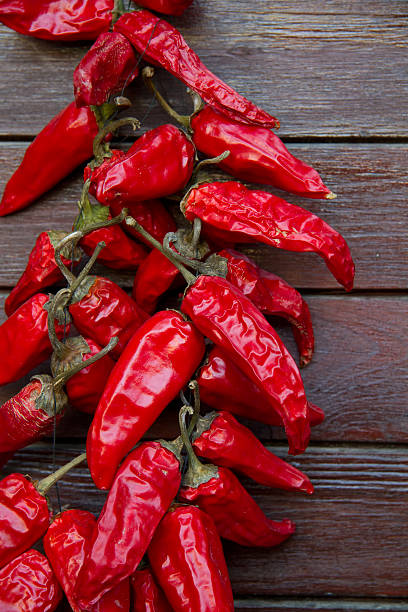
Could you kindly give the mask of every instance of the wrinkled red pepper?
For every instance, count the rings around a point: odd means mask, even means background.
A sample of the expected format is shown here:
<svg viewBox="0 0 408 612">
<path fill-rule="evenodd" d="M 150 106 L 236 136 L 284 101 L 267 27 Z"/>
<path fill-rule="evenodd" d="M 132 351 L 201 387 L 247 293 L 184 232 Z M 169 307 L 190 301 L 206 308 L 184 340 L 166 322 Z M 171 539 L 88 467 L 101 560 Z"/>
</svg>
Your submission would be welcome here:
<svg viewBox="0 0 408 612">
<path fill-rule="evenodd" d="M 176 505 L 172 507 L 159 524 L 148 550 L 149 561 L 154 573 L 172 608 L 180 612 L 232 612 L 234 608 L 233 596 L 221 542 L 212 518 L 195 506 Z"/>
<path fill-rule="evenodd" d="M 110 96 L 121 91 L 124 86 L 131 83 L 138 74 L 136 55 L 128 40 L 118 32 L 105 32 L 100 35 L 75 69 L 73 78 L 75 99 L 77 107 L 86 106 L 100 106 L 109 100 Z"/>
<path fill-rule="evenodd" d="M 192 446 L 196 454 L 219 466 L 230 468 L 239 471 L 259 483 L 267 486 L 290 490 L 298 490 L 313 494 L 313 486 L 308 477 L 296 468 L 282 460 L 266 449 L 263 445 L 249 429 L 242 425 L 230 414 L 225 412 L 213 412 L 199 418 L 193 438 Z"/>
<path fill-rule="evenodd" d="M 37 293 L 20 306 L 5 322 L 0 325 L 0 385 L 4 385 L 17 380 L 29 372 L 44 361 L 51 355 L 52 349 L 48 334 L 48 327 L 47 323 L 48 313 L 44 307 L 49 301 L 49 296 L 41 293 Z M 60 339 L 64 333 L 64 326 L 56 323 L 55 329 Z M 65 325 L 65 332 L 69 333 L 69 325 Z"/>
<path fill-rule="evenodd" d="M 169 15 L 173 15 L 177 16 L 181 15 L 192 2 L 192 0 L 138 0 L 137 4 L 146 8 L 162 13 Z"/>
<path fill-rule="evenodd" d="M 188 220 L 192 221 L 197 217 L 217 231 L 219 238 L 225 235 L 230 242 L 262 242 L 283 249 L 300 252 L 317 252 L 325 261 L 327 266 L 337 280 L 348 291 L 352 290 L 354 277 L 354 264 L 347 244 L 342 236 L 321 219 L 315 215 L 278 197 L 263 191 L 248 190 L 243 184 L 231 181 L 207 183 L 192 189 L 182 203 L 183 211 Z"/>
<path fill-rule="evenodd" d="M 174 285 L 175 281 L 180 278 L 180 274 L 176 267 L 169 261 L 167 257 L 154 248 L 139 267 L 134 280 L 132 291 L 132 297 L 139 305 L 144 310 L 149 313 L 154 313 L 161 296 Z"/>
<path fill-rule="evenodd" d="M 113 203 L 124 205 L 134 202 L 158 198 L 176 193 L 185 187 L 192 174 L 195 152 L 194 146 L 184 133 L 174 126 L 167 123 L 147 132 L 138 139 L 134 143 L 126 153 L 116 150 L 112 156 L 92 171 L 87 170 L 85 177 L 91 180 L 90 192 L 101 203 L 107 205 Z"/>
<path fill-rule="evenodd" d="M 5 301 L 4 308 L 8 317 L 22 304 L 36 293 L 62 280 L 63 276 L 58 267 L 55 261 L 55 247 L 63 238 L 68 235 L 64 232 L 52 230 L 40 233 L 30 254 L 26 268 L 16 285 Z M 76 266 L 80 261 L 83 253 L 77 248 L 65 248 L 62 253 L 62 261 L 67 267 Z"/>
<path fill-rule="evenodd" d="M 93 40 L 102 32 L 109 30 L 112 19 L 112 12 L 114 8 L 114 0 L 95 0 L 90 4 L 88 0 L 78 0 L 68 3 L 64 0 L 2 0 L 0 8 L 0 22 L 20 33 L 47 40 L 71 41 L 78 40 Z"/>
<path fill-rule="evenodd" d="M 97 487 L 106 489 L 110 487 L 120 462 L 153 423 L 167 405 L 182 389 L 198 367 L 204 354 L 204 339 L 194 326 L 177 311 L 169 310 L 156 313 L 133 335 L 114 368 L 107 382 L 87 437 L 88 464 L 93 479 Z"/>
<path fill-rule="evenodd" d="M 0 481 L 0 521 L 1 525 L 0 540 L 0 567 L 6 566 L 13 559 L 29 548 L 33 544 L 45 533 L 48 528 L 51 516 L 45 495 L 50 488 L 72 468 L 82 462 L 85 458 L 85 454 L 79 456 L 52 474 L 36 483 L 32 483 L 27 477 L 17 473 L 11 474 Z"/>
<path fill-rule="evenodd" d="M 189 47 L 179 31 L 167 22 L 146 10 L 140 10 L 121 16 L 114 26 L 114 30 L 126 36 L 139 53 L 147 60 L 164 68 L 196 92 L 209 104 L 225 115 L 238 121 L 248 124 L 262 125 L 266 127 L 272 127 L 280 125 L 276 119 L 239 94 L 208 70 L 193 50 Z"/>
<path fill-rule="evenodd" d="M 78 607 L 73 597 L 76 581 L 84 562 L 87 550 L 91 540 L 96 523 L 95 517 L 89 512 L 81 510 L 72 509 L 63 512 L 57 516 L 50 526 L 43 540 L 44 549 L 56 576 L 64 591 L 73 612 L 82 612 L 83 608 Z M 129 580 L 126 579 L 111 591 L 107 592 L 92 609 L 95 612 L 128 612 L 130 607 L 130 589 Z"/>
<path fill-rule="evenodd" d="M 300 364 L 303 368 L 311 361 L 314 348 L 314 333 L 309 309 L 307 304 L 298 291 L 278 276 L 260 268 L 254 262 L 244 255 L 235 251 L 225 249 L 218 254 L 228 260 L 228 269 L 227 280 L 240 289 L 264 314 L 280 316 L 288 320 L 291 324 L 300 355 Z"/>
<path fill-rule="evenodd" d="M 6 612 L 52 612 L 56 609 L 62 598 L 62 591 L 46 557 L 32 548 L 20 555 L 0 570 L 0 609 Z"/>
<path fill-rule="evenodd" d="M 240 370 L 225 352 L 216 345 L 208 355 L 206 363 L 200 370 L 197 380 L 199 385 L 201 398 L 204 403 L 216 409 L 221 409 L 246 418 L 253 419 L 272 426 L 283 426 L 283 422 L 275 408 L 274 404 L 270 402 L 269 397 Z M 324 419 L 324 413 L 321 409 L 308 401 L 308 408 L 311 427 L 320 424 Z"/>
<path fill-rule="evenodd" d="M 62 111 L 47 124 L 28 148 L 20 165 L 9 180 L 6 186 L 0 205 L 0 217 L 24 208 L 36 200 L 74 170 L 79 165 L 91 157 L 93 153 L 93 141 L 98 132 L 98 126 L 94 115 L 90 108 L 77 109 L 74 101 Z"/>
<path fill-rule="evenodd" d="M 145 201 L 137 202 L 127 204 L 128 213 L 152 236 L 162 244 L 165 235 L 169 232 L 175 232 L 177 228 L 175 221 L 169 212 L 160 200 L 149 200 Z M 137 239 L 144 241 L 140 234 L 123 221 L 122 225 L 123 229 Z M 122 205 L 112 202 L 110 208 L 112 214 L 116 216 L 120 214 L 122 210 Z"/>
<path fill-rule="evenodd" d="M 147 568 L 137 570 L 131 577 L 131 583 L 133 594 L 133 612 L 172 612 L 172 609 L 166 599 L 163 592 L 156 582 L 150 568 L 146 567 Z"/>
<path fill-rule="evenodd" d="M 192 286 L 187 290 L 180 309 L 190 317 L 196 327 L 207 337 L 223 349 L 247 376 L 268 395 L 269 399 L 283 420 L 291 454 L 297 454 L 303 452 L 307 446 L 310 435 L 310 421 L 306 397 L 299 371 L 292 357 L 275 331 L 252 302 L 226 280 L 217 276 L 199 276 Z"/>
<path fill-rule="evenodd" d="M 103 595 L 135 572 L 143 556 L 160 521 L 176 495 L 181 481 L 179 459 L 165 442 L 144 442 L 134 450 L 123 463 L 115 478 L 99 518 L 75 588 L 75 597 L 79 605 L 86 609 L 97 602 Z"/>
</svg>

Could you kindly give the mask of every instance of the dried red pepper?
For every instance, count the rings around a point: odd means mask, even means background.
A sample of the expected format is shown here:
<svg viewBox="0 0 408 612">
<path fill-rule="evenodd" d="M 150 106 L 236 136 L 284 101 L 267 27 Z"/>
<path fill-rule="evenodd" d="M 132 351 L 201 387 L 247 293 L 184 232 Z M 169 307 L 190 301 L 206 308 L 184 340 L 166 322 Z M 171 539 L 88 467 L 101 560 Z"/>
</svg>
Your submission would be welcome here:
<svg viewBox="0 0 408 612">
<path fill-rule="evenodd" d="M 173 194 L 185 187 L 192 174 L 195 152 L 194 146 L 184 133 L 174 126 L 167 124 L 148 131 L 135 142 L 126 153 L 119 151 L 114 151 L 114 155 L 92 171 L 87 171 L 84 176 L 91 181 L 90 192 L 101 203 L 107 205 L 114 203 L 122 205 L 130 204 L 135 201 L 140 201 L 157 198 Z"/>
<path fill-rule="evenodd" d="M 180 273 L 174 265 L 159 251 L 154 248 L 144 261 L 139 267 L 134 280 L 132 291 L 133 298 L 139 305 L 144 310 L 149 313 L 153 313 L 157 306 L 160 297 L 175 283 L 176 279 L 180 277 Z"/>
<path fill-rule="evenodd" d="M 52 612 L 56 609 L 62 598 L 62 591 L 45 556 L 36 550 L 31 549 L 20 555 L 0 570 L 0 608 L 5 612 Z"/>
<path fill-rule="evenodd" d="M 110 29 L 114 7 L 114 0 L 94 0 L 91 4 L 86 0 L 77 0 L 73 3 L 68 3 L 64 0 L 3 0 L 0 7 L 0 22 L 19 33 L 47 40 L 72 41 L 77 40 L 94 40 L 102 32 Z"/>
<path fill-rule="evenodd" d="M 144 567 L 143 569 L 139 569 L 131 576 L 131 583 L 133 594 L 133 612 L 172 612 L 172 609 L 166 599 L 162 590 L 158 585 L 149 567 Z"/>
<path fill-rule="evenodd" d="M 162 13 L 169 15 L 173 15 L 177 16 L 181 15 L 192 2 L 192 0 L 138 0 L 137 4 L 146 8 Z"/>
<path fill-rule="evenodd" d="M 18 308 L 5 322 L 0 325 L 0 385 L 4 385 L 17 380 L 29 372 L 44 361 L 51 355 L 52 349 L 48 334 L 48 327 L 47 323 L 48 313 L 45 308 L 49 301 L 49 296 L 38 292 Z M 64 335 L 64 326 L 57 323 L 55 327 L 57 335 L 60 339 Z M 69 323 L 65 327 L 66 334 L 69 330 Z"/>
<path fill-rule="evenodd" d="M 100 106 L 109 100 L 110 96 L 121 91 L 124 86 L 131 83 L 138 74 L 136 57 L 132 47 L 127 39 L 118 32 L 105 32 L 100 35 L 75 69 L 73 78 L 75 99 L 77 107 L 86 106 Z"/>
<path fill-rule="evenodd" d="M 185 385 L 199 365 L 204 353 L 204 340 L 200 333 L 177 311 L 169 310 L 157 313 L 142 325 L 129 342 L 114 368 L 107 382 L 88 434 L 87 443 L 88 463 L 91 474 L 96 486 L 105 489 L 109 488 L 120 462 L 153 423 L 167 405 Z"/>
<path fill-rule="evenodd" d="M 234 610 L 233 596 L 221 542 L 212 518 L 195 506 L 187 505 L 173 505 L 158 526 L 148 550 L 149 561 L 154 573 L 172 608 L 180 612 L 230 612 Z"/>
<path fill-rule="evenodd" d="M 272 127 L 280 125 L 276 119 L 239 94 L 208 70 L 193 50 L 189 47 L 179 31 L 167 22 L 146 10 L 140 10 L 121 16 L 114 26 L 114 30 L 126 36 L 139 53 L 147 60 L 164 68 L 198 93 L 205 101 L 225 115 L 244 123 Z"/>
<path fill-rule="evenodd" d="M 311 360 L 314 348 L 314 333 L 309 308 L 299 292 L 280 277 L 258 267 L 254 262 L 244 255 L 235 251 L 225 249 L 218 253 L 222 257 L 226 258 L 228 262 L 228 269 L 227 280 L 240 289 L 264 314 L 280 316 L 288 320 L 291 324 L 300 355 L 300 367 L 306 366 Z"/>
<path fill-rule="evenodd" d="M 296 468 L 282 460 L 266 449 L 263 445 L 250 430 L 242 425 L 230 414 L 225 412 L 212 412 L 198 419 L 196 430 L 193 435 L 193 450 L 200 456 L 219 466 L 235 469 L 263 485 L 289 490 L 297 490 L 312 494 L 313 486 L 308 477 Z"/>
<path fill-rule="evenodd" d="M 48 528 L 51 516 L 45 495 L 50 488 L 72 468 L 82 462 L 85 458 L 85 454 L 79 456 L 49 476 L 34 484 L 21 474 L 15 473 L 9 475 L 0 481 L 0 520 L 1 524 L 0 541 L 0 567 L 4 566 L 26 550 L 40 538 Z"/>
<path fill-rule="evenodd" d="M 192 221 L 198 216 L 204 223 L 216 228 L 219 238 L 227 235 L 230 242 L 262 242 L 278 248 L 300 252 L 317 252 L 325 261 L 327 266 L 337 280 L 348 291 L 352 290 L 354 277 L 354 264 L 347 244 L 342 236 L 321 219 L 315 215 L 278 197 L 263 191 L 248 190 L 243 184 L 231 181 L 207 183 L 192 189 L 182 203 L 183 211 L 188 220 Z"/>
<path fill-rule="evenodd" d="M 142 558 L 160 521 L 176 495 L 181 481 L 179 459 L 176 452 L 165 442 L 156 441 L 141 444 L 126 459 L 117 473 L 99 518 L 75 588 L 75 597 L 79 605 L 86 609 L 97 602 L 105 593 L 134 573 Z"/>
<path fill-rule="evenodd" d="M 56 576 L 64 591 L 73 612 L 81 612 L 83 608 L 78 607 L 73 597 L 76 580 L 85 560 L 86 553 L 91 540 L 96 523 L 95 517 L 89 512 L 73 509 L 64 511 L 56 517 L 50 526 L 43 540 L 44 549 Z M 127 578 L 111 591 L 107 592 L 92 609 L 95 612 L 128 612 L 130 605 L 130 588 L 129 581 Z"/>
<path fill-rule="evenodd" d="M 263 547 L 276 546 L 288 538 L 295 530 L 295 525 L 288 519 L 278 522 L 268 519 L 261 509 L 229 469 L 209 464 L 202 464 L 197 458 L 191 446 L 183 419 L 186 412 L 192 410 L 188 405 L 180 410 L 180 426 L 183 442 L 188 454 L 189 466 L 187 471 L 183 478 L 179 495 L 180 501 L 193 502 L 202 510 L 212 517 L 220 536 L 244 546 L 256 546 Z"/>
<path fill-rule="evenodd" d="M 199 384 L 201 398 L 204 403 L 216 409 L 221 409 L 243 417 L 253 419 L 269 425 L 283 426 L 283 422 L 277 411 L 267 395 L 243 373 L 223 350 L 216 346 L 209 352 L 205 365 L 200 370 L 197 380 Z M 324 419 L 324 413 L 321 409 L 308 401 L 308 408 L 311 427 L 320 424 Z"/>
<path fill-rule="evenodd" d="M 50 230 L 45 232 L 40 233 L 30 254 L 26 268 L 16 285 L 5 301 L 4 308 L 8 317 L 22 304 L 36 293 L 44 288 L 49 287 L 63 279 L 63 276 L 58 267 L 55 261 L 55 247 L 63 238 L 67 236 L 67 233 L 59 231 Z M 81 259 L 82 253 L 79 248 L 64 248 L 61 254 L 63 263 L 67 266 L 76 266 Z"/>
<path fill-rule="evenodd" d="M 94 115 L 90 108 L 77 108 L 73 101 L 47 124 L 28 148 L 20 165 L 9 180 L 6 186 L 0 205 L 0 216 L 6 215 L 26 207 L 54 186 L 83 162 L 91 157 L 93 152 L 93 141 L 98 132 L 98 126 Z"/>
</svg>

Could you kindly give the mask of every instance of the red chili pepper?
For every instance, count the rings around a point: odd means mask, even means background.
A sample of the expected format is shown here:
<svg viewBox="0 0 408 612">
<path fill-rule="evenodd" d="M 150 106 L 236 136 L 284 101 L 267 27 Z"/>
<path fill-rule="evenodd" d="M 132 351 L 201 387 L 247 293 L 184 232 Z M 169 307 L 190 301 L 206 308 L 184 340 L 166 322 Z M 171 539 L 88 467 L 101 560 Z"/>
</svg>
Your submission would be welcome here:
<svg viewBox="0 0 408 612">
<path fill-rule="evenodd" d="M 126 205 L 135 201 L 158 198 L 176 193 L 185 187 L 192 174 L 195 151 L 194 146 L 184 133 L 174 126 L 167 123 L 147 132 L 137 140 L 126 153 L 115 151 L 113 156 L 90 173 L 91 184 L 90 192 L 101 203 L 107 205 L 114 203 Z"/>
<path fill-rule="evenodd" d="M 86 558 L 79 575 L 75 590 L 75 597 L 79 605 L 86 609 L 97 602 L 104 594 L 135 572 L 149 544 L 158 524 L 176 495 L 181 481 L 179 460 L 174 451 L 170 450 L 168 443 L 158 441 L 143 443 L 130 454 L 122 465 L 116 476 L 98 520 Z"/>
<path fill-rule="evenodd" d="M 0 481 L 0 520 L 1 524 L 0 543 L 0 567 L 3 567 L 35 543 L 48 529 L 51 515 L 45 495 L 49 489 L 73 467 L 77 465 L 85 459 L 84 453 L 49 476 L 36 483 L 31 483 L 26 477 L 17 473 L 11 474 Z"/>
<path fill-rule="evenodd" d="M 88 465 L 93 479 L 98 488 L 109 489 L 121 459 L 131 450 L 168 404 L 182 389 L 196 370 L 204 354 L 204 340 L 200 333 L 178 311 L 168 310 L 157 313 L 142 325 L 129 342 L 111 373 L 106 385 L 87 438 Z"/>
<path fill-rule="evenodd" d="M 72 509 L 63 512 L 57 516 L 50 526 L 43 540 L 44 549 L 57 578 L 63 589 L 73 612 L 81 612 L 83 608 L 78 607 L 73 597 L 76 580 L 85 560 L 86 553 L 96 525 L 96 519 L 90 512 Z M 129 581 L 127 578 L 111 591 L 107 592 L 92 609 L 95 612 L 128 612 L 130 605 L 130 588 Z"/>
<path fill-rule="evenodd" d="M 189 464 L 187 472 L 184 476 L 179 494 L 180 501 L 193 502 L 212 517 L 220 536 L 244 546 L 256 546 L 263 547 L 276 546 L 288 538 L 295 530 L 295 525 L 288 519 L 278 522 L 268 519 L 260 508 L 234 475 L 229 469 L 208 464 L 202 464 L 197 458 L 191 446 L 183 419 L 186 411 L 193 411 L 188 405 L 180 410 L 180 426 L 183 442 L 188 454 Z"/>
<path fill-rule="evenodd" d="M 150 568 L 145 568 L 143 569 L 139 569 L 131 576 L 131 583 L 133 594 L 133 612 L 172 612 L 172 609 L 166 599 L 163 592 L 156 582 Z"/>
<path fill-rule="evenodd" d="M 73 102 L 62 111 L 41 131 L 33 142 L 28 148 L 20 165 L 9 180 L 6 186 L 0 205 L 0 217 L 24 208 L 36 200 L 74 170 L 80 164 L 91 157 L 93 152 L 93 141 L 98 132 L 97 122 L 90 108 L 77 108 Z"/>
<path fill-rule="evenodd" d="M 300 252 L 315 252 L 324 258 L 327 266 L 337 280 L 348 292 L 352 289 L 354 277 L 354 264 L 347 244 L 342 236 L 321 219 L 308 211 L 287 202 L 267 192 L 250 190 L 240 183 L 232 182 L 218 182 L 203 184 L 191 190 L 182 205 L 185 216 L 191 221 L 197 216 L 205 223 L 216 229 L 220 237 L 226 233 L 230 242 L 262 242 L 279 248 Z"/>
<path fill-rule="evenodd" d="M 291 324 L 300 355 L 300 364 L 303 368 L 311 361 L 314 348 L 314 333 L 309 309 L 299 292 L 278 276 L 260 268 L 250 259 L 241 253 L 224 249 L 218 254 L 228 260 L 228 269 L 227 280 L 240 289 L 264 314 L 280 316 L 288 320 Z"/>
<path fill-rule="evenodd" d="M 200 276 L 187 291 L 181 306 L 182 311 L 190 317 L 196 327 L 206 336 L 225 351 L 229 356 L 252 381 L 266 393 L 284 422 L 289 444 L 289 452 L 294 455 L 304 451 L 309 441 L 310 431 L 308 405 L 301 377 L 293 359 L 278 335 L 250 300 L 223 278 L 215 276 Z"/>
<path fill-rule="evenodd" d="M 270 398 L 240 370 L 224 351 L 215 345 L 208 355 L 206 363 L 200 370 L 197 380 L 199 384 L 201 398 L 204 403 L 216 409 L 221 409 L 243 417 L 252 419 L 273 426 L 283 426 L 283 422 L 275 408 L 274 404 L 270 402 Z M 318 407 L 308 401 L 308 408 L 311 427 L 320 424 L 324 419 L 324 412 Z"/>
<path fill-rule="evenodd" d="M 221 542 L 212 518 L 195 506 L 176 505 L 172 507 L 159 524 L 148 550 L 149 563 L 172 608 L 180 612 L 233 612 L 234 606 L 231 587 Z"/>
<path fill-rule="evenodd" d="M 180 278 L 180 274 L 176 267 L 169 261 L 167 257 L 154 248 L 144 261 L 139 267 L 134 280 L 132 292 L 132 297 L 144 311 L 152 314 L 156 308 L 160 298 L 175 282 L 177 278 Z"/>
<path fill-rule="evenodd" d="M 19 33 L 49 40 L 71 41 L 76 40 L 93 40 L 102 32 L 109 30 L 112 19 L 112 12 L 114 8 L 114 0 L 94 0 L 91 4 L 86 0 L 77 0 L 73 3 L 68 3 L 64 0 L 5 0 L 1 2 L 0 13 L 0 22 Z"/>
<path fill-rule="evenodd" d="M 0 608 L 5 612 L 52 612 L 56 609 L 62 598 L 62 591 L 45 556 L 36 550 L 32 549 L 22 554 L 0 570 Z"/>
<path fill-rule="evenodd" d="M 68 235 L 64 232 L 52 230 L 40 233 L 30 254 L 26 268 L 15 287 L 11 292 L 5 301 L 4 308 L 8 317 L 23 303 L 39 291 L 60 281 L 63 277 L 55 261 L 55 247 L 63 238 Z M 64 249 L 62 253 L 62 259 L 65 265 L 70 267 L 74 264 L 74 268 L 80 261 L 82 256 L 81 250 L 77 248 Z"/>
<path fill-rule="evenodd" d="M 5 322 L 0 325 L 0 385 L 4 385 L 17 380 L 29 372 L 44 361 L 51 355 L 52 349 L 48 334 L 48 327 L 47 322 L 48 314 L 44 307 L 49 301 L 49 296 L 41 293 L 37 293 L 18 308 Z M 60 339 L 64 333 L 64 326 L 56 324 L 55 329 Z M 65 326 L 67 334 L 69 331 L 69 324 Z"/>
<path fill-rule="evenodd" d="M 200 95 L 205 101 L 225 115 L 244 123 L 272 127 L 280 125 L 276 119 L 239 94 L 212 73 L 201 61 L 197 55 L 188 45 L 178 30 L 165 21 L 145 10 L 140 10 L 121 16 L 114 26 L 114 31 L 118 31 L 128 38 L 137 51 L 147 60 L 164 68 Z"/>
<path fill-rule="evenodd" d="M 138 0 L 138 5 L 155 11 L 169 15 L 173 15 L 178 16 L 182 14 L 191 4 L 193 0 Z"/>
<path fill-rule="evenodd" d="M 105 32 L 100 35 L 75 69 L 73 78 L 75 102 L 78 107 L 91 105 L 100 106 L 109 100 L 110 96 L 121 91 L 124 86 L 131 83 L 138 74 L 136 56 L 128 40 L 118 32 Z"/>
<path fill-rule="evenodd" d="M 177 228 L 175 221 L 169 212 L 160 200 L 149 200 L 145 201 L 130 203 L 126 205 L 129 214 L 151 235 L 162 244 L 165 235 L 169 232 L 175 232 Z M 144 241 L 140 234 L 124 221 L 122 222 L 123 229 L 139 240 Z M 110 206 L 112 214 L 116 216 L 120 214 L 122 210 L 122 205 L 113 202 Z"/>
<path fill-rule="evenodd" d="M 303 491 L 309 494 L 313 494 L 313 486 L 308 477 L 300 471 L 268 451 L 250 430 L 242 425 L 230 414 L 225 412 L 213 412 L 199 418 L 193 438 L 193 448 L 198 455 L 220 466 L 237 470 L 261 484 L 282 489 Z"/>
</svg>

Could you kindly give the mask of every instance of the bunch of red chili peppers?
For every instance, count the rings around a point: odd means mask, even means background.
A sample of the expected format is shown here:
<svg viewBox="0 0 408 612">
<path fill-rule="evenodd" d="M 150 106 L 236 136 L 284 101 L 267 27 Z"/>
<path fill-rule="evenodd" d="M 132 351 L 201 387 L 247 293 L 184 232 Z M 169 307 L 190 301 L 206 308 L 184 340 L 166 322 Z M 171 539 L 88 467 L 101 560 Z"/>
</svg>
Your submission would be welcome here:
<svg viewBox="0 0 408 612">
<path fill-rule="evenodd" d="M 64 591 L 73 611 L 154 611 L 223 612 L 235 609 L 220 537 L 245 546 L 277 547 L 295 531 L 293 521 L 269 519 L 234 474 L 242 474 L 263 485 L 311 494 L 314 488 L 307 476 L 266 449 L 234 415 L 285 428 L 290 454 L 302 453 L 308 445 L 311 427 L 322 422 L 325 413 L 307 399 L 298 367 L 266 316 L 285 317 L 292 327 L 302 368 L 311 361 L 315 345 L 310 310 L 299 292 L 280 277 L 262 268 L 239 251 L 239 244 L 261 242 L 275 248 L 320 254 L 336 279 L 348 292 L 353 287 L 354 265 L 344 237 L 317 216 L 259 187 L 264 184 L 307 198 L 335 198 L 315 170 L 292 155 L 271 129 L 280 123 L 212 74 L 173 26 L 146 9 L 179 16 L 192 0 L 140 0 L 126 12 L 122 0 L 77 1 L 70 10 L 66 1 L 1 0 L 0 21 L 19 32 L 52 40 L 96 40 L 74 72 L 74 101 L 44 128 L 27 150 L 22 163 L 8 182 L 0 204 L 0 216 L 27 207 L 87 159 L 78 213 L 70 234 L 50 229 L 39 234 L 24 272 L 4 304 L 8 319 L 0 327 L 0 385 L 16 381 L 51 356 L 51 375 L 36 376 L 0 408 L 0 452 L 3 465 L 16 451 L 50 434 L 69 406 L 94 416 L 87 436 L 86 457 L 94 484 L 109 492 L 99 518 L 77 507 L 54 514 L 44 494 L 70 468 L 84 460 L 84 454 L 40 483 L 14 473 L 0 481 L 0 609 L 55 611 Z M 130 104 L 124 90 L 135 78 L 142 78 L 174 121 L 140 134 L 127 152 L 110 147 L 116 131 L 127 124 L 137 131 L 142 127 L 137 119 L 117 115 Z M 164 68 L 188 86 L 195 107 L 191 116 L 180 116 L 161 95 L 154 82 L 154 68 L 140 66 L 141 61 Z M 178 401 L 180 436 L 174 440 L 142 441 L 155 419 Z M 110 269 L 135 271 L 132 297 L 110 279 L 89 274 L 96 260 Z M 158 308 L 168 290 L 181 291 L 179 309 Z M 178 200 L 185 221 L 176 223 L 171 211 Z M 46 556 L 31 548 L 42 537 Z M 47 290 L 66 281 L 66 286 L 52 295 Z M 216 164 L 217 181 L 210 174 Z M 91 257 L 84 266 L 83 253 Z"/>
</svg>

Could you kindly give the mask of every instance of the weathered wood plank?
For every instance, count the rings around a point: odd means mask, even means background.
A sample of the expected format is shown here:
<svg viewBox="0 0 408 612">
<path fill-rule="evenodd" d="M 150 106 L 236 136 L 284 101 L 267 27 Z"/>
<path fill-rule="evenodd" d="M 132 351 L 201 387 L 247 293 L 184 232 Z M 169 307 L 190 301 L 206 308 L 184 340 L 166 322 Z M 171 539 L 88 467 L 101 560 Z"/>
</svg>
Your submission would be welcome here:
<svg viewBox="0 0 408 612">
<path fill-rule="evenodd" d="M 408 249 L 405 237 L 408 218 L 406 203 L 408 176 L 406 168 L 407 145 L 341 144 L 329 144 L 289 145 L 294 153 L 317 167 L 329 186 L 338 193 L 338 198 L 330 201 L 306 200 L 275 190 L 279 195 L 314 212 L 343 234 L 350 246 L 356 265 L 356 289 L 406 289 L 408 274 Z M 28 255 L 38 233 L 49 228 L 69 230 L 76 215 L 76 205 L 80 192 L 80 170 L 69 177 L 35 204 L 15 215 L 0 218 L 0 287 L 13 287 L 25 267 Z M 312 253 L 291 253 L 263 245 L 245 246 L 245 251 L 265 267 L 280 274 L 297 287 L 310 288 L 341 288 L 333 278 L 320 257 Z M 21 159 L 27 145 L 22 143 L 3 143 L 0 147 L 0 162 L 2 169 L 0 180 L 0 193 Z M 119 281 L 129 286 L 133 280 L 131 276 L 122 275 Z"/>
<path fill-rule="evenodd" d="M 326 421 L 313 429 L 312 439 L 318 441 L 363 441 L 408 442 L 408 422 L 406 376 L 408 361 L 406 341 L 406 323 L 408 316 L 408 297 L 348 297 L 307 295 L 315 327 L 316 341 L 316 352 L 311 364 L 301 372 L 308 398 L 326 411 Z M 59 427 L 58 435 L 67 438 L 84 437 L 91 419 L 86 415 L 70 411 Z M 178 433 L 175 406 L 168 408 L 149 433 L 149 437 L 170 437 Z M 262 440 L 282 439 L 283 433 L 279 428 L 270 428 L 253 422 L 248 423 Z M 289 326 L 275 318 L 273 322 L 296 359 L 296 349 Z M 15 393 L 29 377 L 0 389 L 0 402 L 4 402 Z M 46 364 L 37 369 L 44 372 L 48 370 Z M 0 308 L 5 294 L 0 296 Z"/>
<path fill-rule="evenodd" d="M 396 0 L 385 3 L 373 0 L 364 3 L 364 13 L 359 4 L 334 0 L 327 2 L 312 0 L 304 2 L 263 0 L 250 5 L 243 0 L 235 0 L 233 11 L 228 0 L 196 1 L 182 18 L 172 20 L 210 69 L 244 95 L 280 118 L 283 134 L 310 136 L 328 136 L 407 135 L 407 125 L 400 110 L 406 96 L 405 57 L 407 16 L 404 3 Z M 58 44 L 21 36 L 1 26 L 0 51 L 0 92 L 4 110 L 0 119 L 0 134 L 35 135 L 51 117 L 72 99 L 72 71 L 87 49 L 87 44 Z M 171 99 L 181 107 L 189 108 L 182 86 L 176 87 L 175 80 L 163 74 L 160 78 L 167 90 L 172 90 Z M 143 115 L 150 97 L 137 84 L 131 88 L 133 97 L 140 99 L 135 108 Z M 149 121 L 157 120 L 157 112 L 152 112 Z"/>
<path fill-rule="evenodd" d="M 377 600 L 341 599 L 339 598 L 327 599 L 320 598 L 316 599 L 305 598 L 289 599 L 276 598 L 267 600 L 263 599 L 254 599 L 237 600 L 235 602 L 235 609 L 245 612 L 249 612 L 261 610 L 265 612 L 280 612 L 286 610 L 301 612 L 321 612 L 325 611 L 336 612 L 372 612 L 381 611 L 385 612 L 402 611 L 406 612 L 407 604 L 402 600 L 396 601 L 388 599 L 383 602 Z"/>
<path fill-rule="evenodd" d="M 276 549 L 248 549 L 227 543 L 225 549 L 235 595 L 260 596 L 322 596 L 336 595 L 366 597 L 390 596 L 403 598 L 408 596 L 407 541 L 404 537 L 406 521 L 406 505 L 408 501 L 408 461 L 406 449 L 384 449 L 373 446 L 349 447 L 325 447 L 318 448 L 311 447 L 305 455 L 296 458 L 296 464 L 310 476 L 316 487 L 315 494 L 311 497 L 267 489 L 245 479 L 244 484 L 269 516 L 275 519 L 290 517 L 297 523 L 297 533 L 288 541 Z M 81 465 L 64 478 L 59 487 L 63 506 L 81 507 L 97 514 L 101 508 L 106 494 L 95 489 L 85 465 Z M 51 446 L 37 445 L 17 454 L 4 469 L 4 473 L 18 470 L 38 478 L 53 470 Z M 81 446 L 57 447 L 56 458 L 59 466 L 83 450 Z M 284 447 L 276 449 L 279 454 L 284 454 Z M 53 494 L 54 509 L 56 502 Z"/>
</svg>

